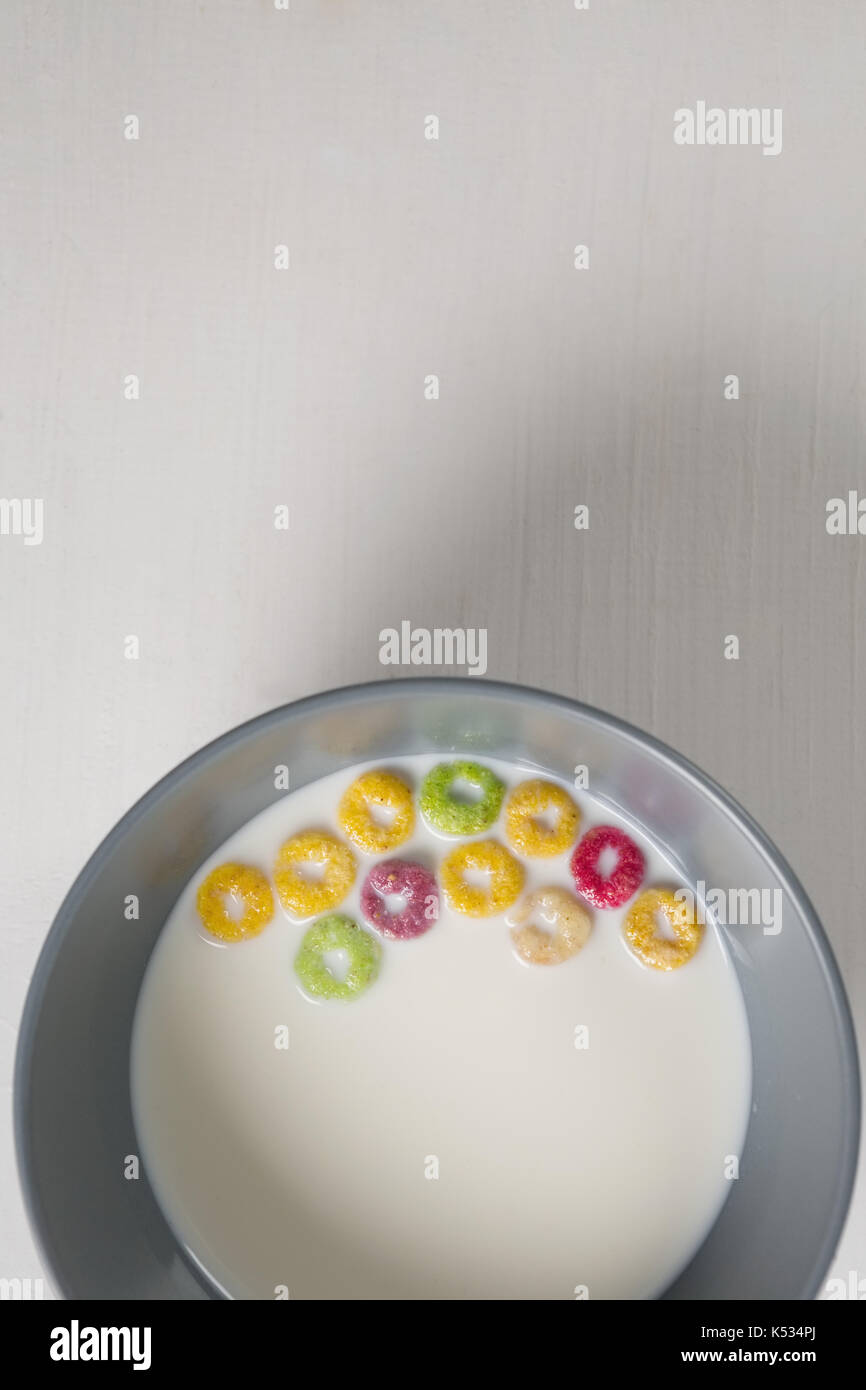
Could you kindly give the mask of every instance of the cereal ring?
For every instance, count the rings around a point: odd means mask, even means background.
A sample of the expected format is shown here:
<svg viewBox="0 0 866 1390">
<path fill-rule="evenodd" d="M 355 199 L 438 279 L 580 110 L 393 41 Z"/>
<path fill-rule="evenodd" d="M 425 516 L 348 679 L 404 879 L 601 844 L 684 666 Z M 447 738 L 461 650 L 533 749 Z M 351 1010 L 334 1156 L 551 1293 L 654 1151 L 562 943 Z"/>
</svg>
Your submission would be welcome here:
<svg viewBox="0 0 866 1390">
<path fill-rule="evenodd" d="M 578 892 L 597 908 L 616 908 L 622 906 L 639 887 L 645 872 L 645 858 L 639 847 L 626 833 L 614 826 L 596 826 L 585 835 L 576 848 L 570 862 L 570 868 Z M 597 867 L 602 852 L 608 848 L 616 850 L 618 856 L 615 868 L 608 877 L 601 876 Z"/>
<path fill-rule="evenodd" d="M 202 922 L 210 934 L 226 942 L 245 940 L 258 935 L 274 915 L 273 894 L 268 880 L 258 869 L 237 863 L 226 863 L 214 869 L 200 885 L 197 895 L 197 909 Z M 244 911 L 242 916 L 236 918 L 229 913 L 226 900 L 229 896 L 243 903 Z"/>
<path fill-rule="evenodd" d="M 424 934 L 439 918 L 439 893 L 435 878 L 424 866 L 410 861 L 392 859 L 380 862 L 371 869 L 361 889 L 361 910 L 368 923 L 376 928 L 386 937 L 397 939 L 409 939 Z M 385 897 L 394 895 L 403 898 L 406 905 L 400 912 L 392 913 L 386 908 Z"/>
<path fill-rule="evenodd" d="M 411 789 L 398 778 L 386 772 L 374 771 L 360 776 L 345 792 L 339 804 L 338 819 L 342 830 L 353 843 L 369 854 L 385 854 L 396 848 L 407 840 L 412 833 L 415 820 Z M 393 818 L 388 825 L 374 819 L 373 807 L 382 806 L 394 812 Z"/>
<path fill-rule="evenodd" d="M 309 918 L 341 902 L 352 887 L 355 877 L 355 857 L 348 847 L 328 834 L 308 830 L 287 840 L 279 849 L 273 875 L 279 898 L 286 911 L 300 919 Z M 323 876 L 320 881 L 304 877 L 295 866 L 304 863 L 325 865 Z"/>
<path fill-rule="evenodd" d="M 516 900 L 523 886 L 524 872 L 522 865 L 502 846 L 493 841 L 480 841 L 460 846 L 452 850 L 443 861 L 440 873 L 442 885 L 452 907 L 463 914 L 475 917 L 485 917 L 502 912 Z M 490 882 L 487 888 L 473 887 L 465 881 L 466 870 L 490 873 Z"/>
<path fill-rule="evenodd" d="M 438 764 L 425 776 L 420 793 L 420 805 L 423 814 L 433 828 L 449 835 L 473 835 L 489 829 L 498 817 L 505 788 L 501 780 L 490 770 L 475 762 L 459 760 L 451 763 Z M 474 802 L 457 801 L 450 795 L 452 784 L 458 780 L 467 781 L 480 789 L 482 794 L 479 800 Z"/>
<path fill-rule="evenodd" d="M 591 932 L 592 920 L 588 912 L 572 894 L 557 886 L 532 892 L 506 917 L 517 955 L 526 963 L 546 965 L 563 963 L 579 952 L 586 942 Z M 548 925 L 547 929 L 528 919 L 538 916 Z"/>
<path fill-rule="evenodd" d="M 362 994 L 376 978 L 381 960 L 381 947 L 373 936 L 347 916 L 340 914 L 331 914 L 321 918 L 306 931 L 294 962 L 295 971 L 306 993 L 316 998 L 350 1000 Z M 324 958 L 328 952 L 344 951 L 348 957 L 348 970 L 341 980 L 329 968 Z"/>
<path fill-rule="evenodd" d="M 655 969 L 667 971 L 678 968 L 691 959 L 700 944 L 703 934 L 703 927 L 695 918 L 686 901 L 678 900 L 672 890 L 650 889 L 641 894 L 627 913 L 623 926 L 623 933 L 633 952 L 642 963 Z M 657 912 L 663 913 L 672 928 L 675 939 L 670 941 L 659 933 L 655 918 Z"/>
<path fill-rule="evenodd" d="M 556 784 L 539 778 L 521 782 L 511 793 L 506 804 L 506 833 L 512 848 L 529 857 L 547 857 L 564 853 L 576 836 L 580 815 L 578 808 L 566 789 Z M 556 824 L 552 829 L 540 822 L 540 817 L 552 809 L 556 814 Z"/>
</svg>

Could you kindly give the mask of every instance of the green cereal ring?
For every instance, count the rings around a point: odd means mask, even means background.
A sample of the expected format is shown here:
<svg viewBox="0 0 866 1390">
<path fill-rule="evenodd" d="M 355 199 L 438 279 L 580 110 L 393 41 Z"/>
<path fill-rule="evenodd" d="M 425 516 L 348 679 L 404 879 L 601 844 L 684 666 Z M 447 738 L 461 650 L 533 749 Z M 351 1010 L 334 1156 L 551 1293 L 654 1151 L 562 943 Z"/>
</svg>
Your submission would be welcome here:
<svg viewBox="0 0 866 1390">
<path fill-rule="evenodd" d="M 425 777 L 421 788 L 419 802 L 422 813 L 432 827 L 446 834 L 459 836 L 474 835 L 489 829 L 498 818 L 505 789 L 503 782 L 490 770 L 475 762 L 467 761 L 437 764 Z M 466 781 L 479 788 L 483 794 L 478 801 L 470 803 L 455 800 L 450 793 L 453 784 L 457 779 Z"/>
<path fill-rule="evenodd" d="M 306 993 L 318 999 L 350 1000 L 362 994 L 374 980 L 378 972 L 381 958 L 381 947 L 372 934 L 359 926 L 350 918 L 342 914 L 332 914 L 319 918 L 305 933 L 294 962 L 295 971 Z M 330 970 L 324 960 L 325 953 L 343 950 L 349 957 L 349 969 L 341 981 Z"/>
</svg>

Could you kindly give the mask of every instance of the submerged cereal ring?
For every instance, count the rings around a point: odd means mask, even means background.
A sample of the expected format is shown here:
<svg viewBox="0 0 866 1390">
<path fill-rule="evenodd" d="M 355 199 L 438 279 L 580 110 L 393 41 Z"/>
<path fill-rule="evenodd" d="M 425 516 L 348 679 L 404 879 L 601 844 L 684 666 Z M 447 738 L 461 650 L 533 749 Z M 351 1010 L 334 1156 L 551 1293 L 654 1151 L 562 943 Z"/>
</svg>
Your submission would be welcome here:
<svg viewBox="0 0 866 1390">
<path fill-rule="evenodd" d="M 338 808 L 339 823 L 346 836 L 365 852 L 378 855 L 390 852 L 408 839 L 414 828 L 414 812 L 411 789 L 401 780 L 388 772 L 374 771 L 361 775 L 344 793 Z M 385 807 L 394 813 L 392 821 L 388 825 L 378 822 L 372 814 L 375 806 Z"/>
<path fill-rule="evenodd" d="M 677 899 L 672 890 L 650 889 L 641 894 L 629 910 L 623 925 L 623 933 L 633 952 L 643 964 L 658 970 L 668 971 L 678 968 L 691 959 L 701 942 L 703 929 L 686 902 Z M 659 934 L 655 919 L 655 912 L 663 913 L 673 930 L 675 939 L 669 940 Z"/>
<path fill-rule="evenodd" d="M 381 949 L 374 936 L 343 914 L 331 914 L 321 918 L 308 929 L 303 938 L 294 962 L 295 971 L 306 993 L 316 998 L 350 1000 L 364 992 L 377 976 L 381 958 Z M 324 959 L 326 953 L 344 950 L 348 957 L 348 970 L 342 979 L 337 978 L 328 967 Z"/>
<path fill-rule="evenodd" d="M 288 839 L 279 849 L 273 875 L 279 898 L 286 911 L 301 919 L 308 918 L 340 903 L 352 887 L 355 876 L 355 859 L 351 850 L 332 836 L 320 832 L 308 831 Z M 300 863 L 320 864 L 326 866 L 321 880 L 309 879 L 300 874 L 295 866 Z"/>
<path fill-rule="evenodd" d="M 200 885 L 197 895 L 197 909 L 202 922 L 209 933 L 223 941 L 235 942 L 256 936 L 272 918 L 274 913 L 273 894 L 268 880 L 258 869 L 238 863 L 230 862 L 215 868 Z M 227 911 L 226 897 L 233 897 L 243 902 L 244 910 L 242 917 L 235 918 Z"/>
<path fill-rule="evenodd" d="M 398 859 L 384 860 L 371 869 L 361 889 L 361 909 L 366 920 L 386 937 L 409 940 L 422 934 L 435 924 L 439 915 L 439 891 L 433 874 L 421 864 Z M 393 913 L 388 910 L 384 899 L 390 895 L 402 897 L 406 905 L 399 913 Z"/>
<path fill-rule="evenodd" d="M 590 830 L 578 844 L 570 861 L 571 872 L 578 892 L 597 908 L 616 908 L 622 906 L 639 887 L 645 872 L 645 858 L 637 844 L 617 826 L 597 826 Z M 619 857 L 611 876 L 605 877 L 598 872 L 597 865 L 602 852 L 609 848 L 614 849 Z"/>
<path fill-rule="evenodd" d="M 505 816 L 506 832 L 511 846 L 518 852 L 531 857 L 548 857 L 564 853 L 574 841 L 580 817 L 578 807 L 565 789 L 557 784 L 541 779 L 532 779 L 520 783 L 511 793 L 506 804 Z M 539 818 L 550 810 L 556 813 L 556 824 L 552 829 L 540 823 Z"/>
<path fill-rule="evenodd" d="M 591 916 L 572 894 L 557 886 L 532 892 L 506 918 L 511 929 L 511 935 L 517 955 L 526 963 L 546 965 L 562 963 L 578 953 L 586 943 L 592 928 Z M 534 919 L 540 917 L 548 929 L 538 925 Z"/>
<path fill-rule="evenodd" d="M 463 914 L 475 917 L 483 917 L 502 912 L 514 902 L 522 889 L 524 878 L 524 868 L 504 847 L 493 841 L 481 841 L 459 846 L 450 852 L 443 861 L 440 872 L 442 885 L 452 907 Z M 470 886 L 464 878 L 467 871 L 489 871 L 490 881 L 487 889 Z"/>
<path fill-rule="evenodd" d="M 503 782 L 490 770 L 475 762 L 459 760 L 454 762 L 438 764 L 427 775 L 422 783 L 419 802 L 423 814 L 433 828 L 449 835 L 474 835 L 489 829 L 498 817 L 505 788 Z M 478 801 L 469 803 L 455 800 L 449 792 L 455 780 L 467 781 L 480 789 L 482 794 Z"/>
</svg>

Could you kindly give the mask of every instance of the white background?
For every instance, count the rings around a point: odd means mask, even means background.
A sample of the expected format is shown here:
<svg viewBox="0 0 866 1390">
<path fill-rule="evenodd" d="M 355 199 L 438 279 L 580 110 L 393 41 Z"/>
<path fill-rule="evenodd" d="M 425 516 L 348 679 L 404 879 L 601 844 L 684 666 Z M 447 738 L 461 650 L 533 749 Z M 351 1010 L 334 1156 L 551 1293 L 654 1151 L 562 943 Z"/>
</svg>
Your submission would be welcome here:
<svg viewBox="0 0 866 1390">
<path fill-rule="evenodd" d="M 378 630 L 389 625 L 487 627 L 489 673 L 597 703 L 669 742 L 729 788 L 775 839 L 809 890 L 834 945 L 862 1033 L 866 1008 L 864 729 L 866 537 L 826 535 L 826 500 L 865 486 L 866 7 L 859 1 L 593 0 L 585 13 L 566 0 L 297 0 L 283 14 L 269 0 L 7 1 L 0 12 L 1 201 L 0 496 L 44 498 L 43 545 L 0 535 L 0 646 L 4 673 L 0 727 L 0 1066 L 9 1087 L 18 1017 L 39 947 L 65 890 L 102 836 L 141 793 L 195 747 L 261 710 L 316 690 L 380 676 Z M 673 111 L 696 104 L 783 108 L 783 152 L 674 145 Z M 0 1147 L 0 1275 L 37 1276 L 5 1126 Z M 866 1277 L 866 1208 L 862 1187 L 832 1273 Z M 740 376 L 740 401 L 723 399 L 725 374 Z M 740 637 L 740 661 L 722 659 L 726 635 Z M 276 505 L 289 505 L 290 531 L 273 529 Z M 573 528 L 578 503 L 591 507 L 588 533 Z M 574 270 L 575 244 L 590 247 L 590 269 Z M 124 660 L 124 637 L 139 636 L 141 659 Z M 290 247 L 290 270 L 274 269 L 274 246 Z M 127 375 L 140 377 L 140 400 L 123 398 Z M 424 377 L 437 374 L 441 398 L 425 400 Z M 123 138 L 127 115 L 139 117 L 140 139 Z M 440 140 L 424 139 L 429 114 L 440 119 Z"/>
</svg>

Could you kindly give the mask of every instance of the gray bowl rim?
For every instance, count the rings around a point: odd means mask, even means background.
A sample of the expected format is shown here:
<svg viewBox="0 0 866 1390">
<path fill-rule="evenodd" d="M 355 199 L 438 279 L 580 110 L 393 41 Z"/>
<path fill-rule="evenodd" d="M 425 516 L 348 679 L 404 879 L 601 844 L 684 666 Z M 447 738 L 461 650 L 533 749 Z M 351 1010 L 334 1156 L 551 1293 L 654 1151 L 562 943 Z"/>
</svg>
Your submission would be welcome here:
<svg viewBox="0 0 866 1390">
<path fill-rule="evenodd" d="M 114 847 L 161 798 L 218 752 L 284 719 L 289 712 L 323 710 L 360 701 L 373 701 L 402 689 L 429 694 L 448 691 L 465 695 L 478 686 L 488 695 L 508 701 L 520 700 L 556 707 L 589 721 L 606 725 L 628 742 L 651 750 L 655 756 L 697 787 L 738 826 L 772 868 L 800 909 L 831 999 L 840 1040 L 848 1123 L 841 1158 L 842 1174 L 833 1213 L 803 1295 L 804 1300 L 814 1299 L 830 1266 L 849 1212 L 858 1163 L 861 1101 L 856 1033 L 843 981 L 828 938 L 807 893 L 784 856 L 747 811 L 711 777 L 666 744 L 616 716 L 568 697 L 506 681 L 444 676 L 399 678 L 351 684 L 291 701 L 245 721 L 208 742 L 164 775 L 123 815 L 86 862 L 59 907 L 39 955 L 28 989 L 20 1022 L 13 1081 L 13 1121 L 19 1179 L 36 1248 L 55 1288 L 68 1300 L 76 1297 L 59 1277 L 52 1254 L 50 1233 L 31 1178 L 28 1114 L 29 1080 L 35 1036 L 45 991 L 62 939 L 79 903 Z"/>
</svg>

